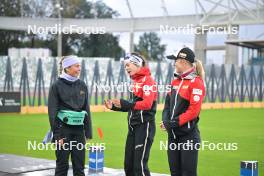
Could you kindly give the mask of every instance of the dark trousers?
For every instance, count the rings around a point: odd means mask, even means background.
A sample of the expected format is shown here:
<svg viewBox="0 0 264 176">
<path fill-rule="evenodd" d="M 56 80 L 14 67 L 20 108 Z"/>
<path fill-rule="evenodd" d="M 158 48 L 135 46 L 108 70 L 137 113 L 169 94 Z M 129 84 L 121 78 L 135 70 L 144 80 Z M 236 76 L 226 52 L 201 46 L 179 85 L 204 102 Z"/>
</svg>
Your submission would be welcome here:
<svg viewBox="0 0 264 176">
<path fill-rule="evenodd" d="M 153 121 L 151 122 L 147 122 L 133 127 L 133 131 L 130 127 L 127 137 L 125 151 L 125 156 L 124 167 L 126 176 L 150 176 L 150 172 L 148 168 L 148 162 L 151 146 L 152 145 L 155 134 L 156 127 L 155 126 L 155 122 Z"/>
<path fill-rule="evenodd" d="M 84 172 L 85 158 L 85 139 L 84 134 L 67 134 L 69 135 L 65 135 L 64 144 L 64 146 L 58 147 L 56 151 L 56 163 L 55 176 L 67 176 L 69 165 L 69 157 L 71 154 L 71 158 L 73 170 L 73 175 L 76 176 L 85 176 Z M 74 141 L 72 147 L 71 149 L 70 147 L 70 141 Z M 79 143 L 83 144 L 83 149 L 80 150 L 80 145 L 81 144 L 77 145 Z"/>
<path fill-rule="evenodd" d="M 176 140 L 173 136 L 169 135 L 168 138 L 168 150 L 167 152 L 169 164 L 170 168 L 171 176 L 197 176 L 198 153 L 197 147 L 199 150 L 200 138 L 199 130 L 195 128 L 192 133 L 185 136 L 180 137 L 176 137 Z M 197 148 L 194 148 L 196 144 Z"/>
</svg>

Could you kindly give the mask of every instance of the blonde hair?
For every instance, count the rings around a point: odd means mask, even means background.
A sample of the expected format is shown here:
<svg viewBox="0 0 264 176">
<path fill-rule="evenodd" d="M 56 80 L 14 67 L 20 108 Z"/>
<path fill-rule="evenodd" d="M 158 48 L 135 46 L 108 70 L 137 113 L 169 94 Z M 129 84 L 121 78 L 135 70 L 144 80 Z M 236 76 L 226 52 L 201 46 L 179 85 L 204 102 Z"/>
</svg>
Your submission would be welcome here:
<svg viewBox="0 0 264 176">
<path fill-rule="evenodd" d="M 204 80 L 205 78 L 205 72 L 203 67 L 202 62 L 201 60 L 195 59 L 194 65 L 196 69 L 196 74 Z"/>
<path fill-rule="evenodd" d="M 65 58 L 65 56 L 64 56 L 60 59 L 59 64 L 59 74 L 62 74 L 63 70 L 63 68 L 62 63 Z"/>
</svg>

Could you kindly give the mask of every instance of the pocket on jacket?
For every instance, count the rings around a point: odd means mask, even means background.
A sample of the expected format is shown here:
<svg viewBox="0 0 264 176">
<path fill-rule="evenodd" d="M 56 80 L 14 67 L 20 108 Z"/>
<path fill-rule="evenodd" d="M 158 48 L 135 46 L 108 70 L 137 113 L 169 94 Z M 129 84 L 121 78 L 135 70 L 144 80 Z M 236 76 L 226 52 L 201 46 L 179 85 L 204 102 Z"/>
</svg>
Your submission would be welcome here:
<svg viewBox="0 0 264 176">
<path fill-rule="evenodd" d="M 188 124 L 188 122 L 182 126 L 177 128 L 174 128 L 173 130 L 176 136 L 177 135 L 186 135 L 192 132 L 196 126 L 196 125 L 195 121 L 190 121 Z"/>
</svg>

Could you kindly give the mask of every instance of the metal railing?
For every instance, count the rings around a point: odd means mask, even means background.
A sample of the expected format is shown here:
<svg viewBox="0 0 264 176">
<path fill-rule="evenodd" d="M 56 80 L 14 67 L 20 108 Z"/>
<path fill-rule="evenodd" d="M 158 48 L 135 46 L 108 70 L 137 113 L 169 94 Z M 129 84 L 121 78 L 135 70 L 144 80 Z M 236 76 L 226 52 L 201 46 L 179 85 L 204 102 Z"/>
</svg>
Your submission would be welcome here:
<svg viewBox="0 0 264 176">
<path fill-rule="evenodd" d="M 243 102 L 247 101 L 251 102 L 258 101 L 263 101 L 264 83 L 264 75 L 263 66 L 247 66 L 223 65 L 219 66 L 213 64 L 205 66 L 206 74 L 205 82 L 206 88 L 206 93 L 205 102 Z M 50 85 L 57 79 L 58 75 L 57 58 L 39 59 L 34 61 L 23 58 L 18 61 L 14 64 L 11 63 L 11 59 L 7 57 L 1 58 L 1 64 L 4 65 L 0 71 L 0 85 L 3 91 L 21 91 L 21 103 L 24 107 L 26 105 L 35 106 L 46 105 L 48 98 L 47 96 Z M 86 83 L 88 87 L 91 104 L 102 104 L 104 99 L 108 99 L 115 97 L 127 98 L 129 96 L 128 87 L 130 81 L 125 72 L 123 64 L 117 61 L 110 60 L 97 60 L 83 59 L 81 64 L 82 68 L 81 70 L 80 79 Z M 173 78 L 174 69 L 171 63 L 167 62 L 150 62 L 149 66 L 158 85 L 160 85 L 163 91 L 159 91 L 157 103 L 163 103 L 166 95 L 165 86 L 170 84 Z M 118 91 L 118 86 L 122 88 L 123 91 Z M 31 61 L 30 65 L 27 64 Z"/>
</svg>

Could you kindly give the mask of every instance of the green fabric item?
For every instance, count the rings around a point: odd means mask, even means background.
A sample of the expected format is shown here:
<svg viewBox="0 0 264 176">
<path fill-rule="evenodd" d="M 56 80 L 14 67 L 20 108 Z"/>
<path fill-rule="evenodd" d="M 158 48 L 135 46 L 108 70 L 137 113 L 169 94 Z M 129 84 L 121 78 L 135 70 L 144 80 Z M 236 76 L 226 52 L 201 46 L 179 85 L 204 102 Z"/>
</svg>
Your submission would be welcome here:
<svg viewBox="0 0 264 176">
<path fill-rule="evenodd" d="M 70 125 L 83 125 L 83 123 L 85 116 L 87 113 L 86 111 L 76 112 L 78 111 L 64 110 L 60 110 L 58 113 L 57 117 L 62 121 L 67 124 Z"/>
</svg>

